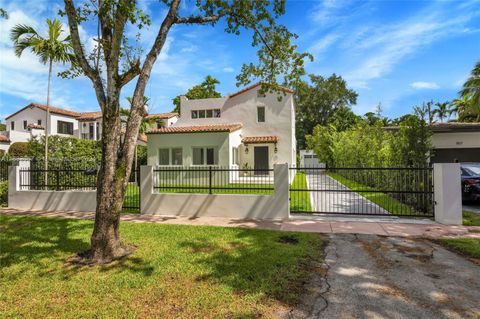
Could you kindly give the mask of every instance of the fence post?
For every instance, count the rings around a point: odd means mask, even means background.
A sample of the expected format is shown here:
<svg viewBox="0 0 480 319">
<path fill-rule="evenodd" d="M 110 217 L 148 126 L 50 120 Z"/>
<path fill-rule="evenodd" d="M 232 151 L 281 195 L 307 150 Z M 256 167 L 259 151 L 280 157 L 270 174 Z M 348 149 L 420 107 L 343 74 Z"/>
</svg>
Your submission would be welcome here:
<svg viewBox="0 0 480 319">
<path fill-rule="evenodd" d="M 8 169 L 8 207 L 15 207 L 14 203 L 17 198 L 18 198 L 17 193 L 20 189 L 20 167 L 18 166 L 9 166 Z"/>
<path fill-rule="evenodd" d="M 288 164 L 274 164 L 274 187 L 275 193 L 274 193 L 276 204 L 277 209 L 275 210 L 278 212 L 277 216 L 283 216 L 283 219 L 290 219 L 290 210 L 289 186 L 290 188 L 289 179 L 289 169 Z"/>
<path fill-rule="evenodd" d="M 212 166 L 209 166 L 209 194 L 212 194 Z"/>
<path fill-rule="evenodd" d="M 444 224 L 462 225 L 462 205 L 461 182 L 461 171 L 459 163 L 439 163 L 434 165 L 434 179 L 435 221 Z"/>
<path fill-rule="evenodd" d="M 140 213 L 148 213 L 151 197 L 152 197 L 154 184 L 153 183 L 153 166 L 140 166 Z"/>
</svg>

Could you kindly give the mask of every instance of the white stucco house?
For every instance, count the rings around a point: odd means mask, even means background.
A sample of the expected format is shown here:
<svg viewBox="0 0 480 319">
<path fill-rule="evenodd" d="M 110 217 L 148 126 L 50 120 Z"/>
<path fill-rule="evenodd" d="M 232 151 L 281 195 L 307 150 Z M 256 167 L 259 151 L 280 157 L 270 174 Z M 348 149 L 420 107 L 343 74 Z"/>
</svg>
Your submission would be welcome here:
<svg viewBox="0 0 480 319">
<path fill-rule="evenodd" d="M 49 121 L 48 125 L 49 135 L 57 135 L 92 140 L 100 140 L 102 131 L 102 112 L 78 112 L 56 107 L 49 107 Z M 12 114 L 6 117 L 6 131 L 0 132 L 0 150 L 8 151 L 9 146 L 13 143 L 18 142 L 26 142 L 33 137 L 45 135 L 45 129 L 47 117 L 47 106 L 42 104 L 32 103 Z M 178 117 L 178 113 L 160 113 L 147 115 L 157 120 L 155 127 L 166 127 L 175 123 Z M 142 135 L 139 138 L 139 144 L 146 144 L 146 136 Z"/>
<path fill-rule="evenodd" d="M 292 90 L 284 88 L 282 92 L 268 92 L 264 94 L 260 93 L 261 84 L 259 83 L 224 97 L 192 100 L 182 97 L 180 107 L 180 118 L 172 126 L 153 129 L 148 132 L 148 164 L 154 166 L 215 166 L 239 168 L 251 168 L 260 170 L 254 174 L 263 174 L 262 169 L 273 168 L 274 163 L 287 163 L 291 166 L 295 165 L 296 158 L 295 121 L 295 108 Z"/>
</svg>

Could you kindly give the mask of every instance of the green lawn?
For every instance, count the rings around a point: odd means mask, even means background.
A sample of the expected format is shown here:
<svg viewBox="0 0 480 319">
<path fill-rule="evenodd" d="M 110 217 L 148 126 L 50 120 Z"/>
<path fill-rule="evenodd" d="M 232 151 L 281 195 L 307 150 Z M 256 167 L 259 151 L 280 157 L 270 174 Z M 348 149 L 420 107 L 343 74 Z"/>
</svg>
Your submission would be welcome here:
<svg viewBox="0 0 480 319">
<path fill-rule="evenodd" d="M 415 213 L 412 207 L 402 203 L 396 199 L 384 193 L 376 192 L 358 192 L 358 193 L 372 202 L 383 208 L 393 214 L 398 215 L 414 215 Z M 341 175 L 337 173 L 328 173 L 328 175 L 342 184 L 352 190 L 375 190 L 374 188 L 366 186 L 355 181 L 348 179 Z"/>
<path fill-rule="evenodd" d="M 68 264 L 66 260 L 77 252 L 88 248 L 92 227 L 92 221 L 0 215 L 0 279 L 0 312 L 3 318 L 240 318 L 275 317 L 276 312 L 297 301 L 302 281 L 307 278 L 309 262 L 321 259 L 321 237 L 317 234 L 280 232 L 249 229 L 145 224 L 121 222 L 121 234 L 123 239 L 138 246 L 138 250 L 125 260 L 99 267 L 81 267 Z"/>
<path fill-rule="evenodd" d="M 463 225 L 470 226 L 480 226 L 480 214 L 473 213 L 473 212 L 463 210 Z"/>
<path fill-rule="evenodd" d="M 290 188 L 295 190 L 290 192 L 290 209 L 293 211 L 308 212 L 312 211 L 310 199 L 310 192 L 302 191 L 294 191 L 296 190 L 308 190 L 307 182 L 305 173 L 301 172 L 297 172 L 291 185 Z"/>
<path fill-rule="evenodd" d="M 212 186 L 212 194 L 245 194 L 266 195 L 270 195 L 274 193 L 274 184 L 236 183 L 231 183 L 229 184 Z M 190 193 L 209 194 L 209 185 L 190 185 L 186 184 L 184 185 L 162 185 L 158 187 L 163 187 L 163 188 L 155 190 L 162 193 Z"/>
<path fill-rule="evenodd" d="M 453 239 L 447 238 L 449 239 L 440 239 L 439 242 L 449 248 L 460 253 L 461 254 L 473 258 L 480 259 L 480 238 L 451 238 Z"/>
</svg>

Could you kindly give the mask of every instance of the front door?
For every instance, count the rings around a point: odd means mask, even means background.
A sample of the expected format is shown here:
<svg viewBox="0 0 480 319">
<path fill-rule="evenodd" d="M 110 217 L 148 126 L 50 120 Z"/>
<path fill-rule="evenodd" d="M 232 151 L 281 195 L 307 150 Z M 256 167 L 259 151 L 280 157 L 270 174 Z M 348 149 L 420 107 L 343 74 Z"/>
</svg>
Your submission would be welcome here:
<svg viewBox="0 0 480 319">
<path fill-rule="evenodd" d="M 254 175 L 265 175 L 269 172 L 265 170 L 269 169 L 269 161 L 268 146 L 257 146 L 259 147 L 254 147 L 254 168 L 255 170 Z M 261 171 L 264 170 L 266 171 Z"/>
</svg>

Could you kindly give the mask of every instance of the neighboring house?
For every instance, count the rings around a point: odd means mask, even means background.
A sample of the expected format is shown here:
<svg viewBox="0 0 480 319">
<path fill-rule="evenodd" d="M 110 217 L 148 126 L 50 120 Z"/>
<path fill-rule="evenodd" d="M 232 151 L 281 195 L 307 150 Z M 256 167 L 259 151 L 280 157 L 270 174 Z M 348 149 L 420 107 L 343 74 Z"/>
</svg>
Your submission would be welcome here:
<svg viewBox="0 0 480 319">
<path fill-rule="evenodd" d="M 172 113 L 162 113 L 150 114 L 145 118 L 149 119 L 153 119 L 154 125 L 151 125 L 150 129 L 160 128 L 167 127 L 174 125 L 177 121 L 179 117 L 179 114 L 174 112 L 170 112 Z"/>
<path fill-rule="evenodd" d="M 148 133 L 148 164 L 164 166 L 198 166 L 213 165 L 226 167 L 252 168 L 261 170 L 271 168 L 277 163 L 287 163 L 294 166 L 296 161 L 295 118 L 293 91 L 285 88 L 283 92 L 260 94 L 261 84 L 256 84 L 225 97 L 193 100 L 182 97 L 180 107 L 182 116 L 170 127 L 152 129 Z M 262 174 L 265 172 L 259 171 L 255 174 Z"/>
<path fill-rule="evenodd" d="M 448 123 L 436 123 L 432 125 L 432 142 L 434 150 L 431 159 L 431 163 L 466 162 L 480 162 L 480 123 L 464 123 L 450 122 Z"/>
<path fill-rule="evenodd" d="M 314 154 L 313 150 L 300 150 L 299 154 L 300 158 L 300 166 L 304 168 L 323 168 L 325 167 L 325 163 L 320 163 L 316 154 Z"/>
<path fill-rule="evenodd" d="M 81 138 L 91 140 L 100 140 L 102 132 L 102 112 L 76 112 L 56 107 L 49 107 L 50 114 L 48 123 L 49 135 L 56 135 Z M 42 104 L 35 103 L 31 103 L 6 118 L 6 131 L 0 133 L 0 149 L 7 150 L 12 143 L 19 142 L 25 142 L 33 137 L 45 135 L 45 128 L 47 112 L 47 106 Z M 164 121 L 165 126 L 172 125 L 169 123 L 175 123 L 178 117 L 177 113 L 165 113 L 161 114 L 152 114 L 161 121 Z M 140 144 L 146 145 L 146 135 L 139 135 Z"/>
</svg>

